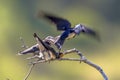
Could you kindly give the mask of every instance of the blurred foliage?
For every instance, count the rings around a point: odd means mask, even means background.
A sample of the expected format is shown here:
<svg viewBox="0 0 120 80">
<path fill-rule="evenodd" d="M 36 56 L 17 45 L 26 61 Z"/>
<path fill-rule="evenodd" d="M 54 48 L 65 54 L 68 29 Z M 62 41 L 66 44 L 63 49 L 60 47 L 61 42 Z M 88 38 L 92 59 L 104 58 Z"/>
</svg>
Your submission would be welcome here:
<svg viewBox="0 0 120 80">
<path fill-rule="evenodd" d="M 67 19 L 72 23 L 72 26 L 77 25 L 75 24 L 81 23 L 85 24 L 92 28 L 96 29 L 99 33 L 101 38 L 101 42 L 99 42 L 82 34 L 73 39 L 66 41 L 63 47 L 63 50 L 69 49 L 74 47 L 78 49 L 89 59 L 97 64 L 101 66 L 108 76 L 110 80 L 120 80 L 119 74 L 120 68 L 119 69 L 120 65 L 119 63 L 120 59 L 120 35 L 119 37 L 120 31 L 119 32 L 120 26 L 120 4 L 119 6 L 120 1 L 118 0 L 0 0 L 0 62 L 0 80 L 4 80 L 8 79 L 13 80 L 22 80 L 25 75 L 26 74 L 29 67 L 28 63 L 29 62 L 24 59 L 28 56 L 27 55 L 23 56 L 17 56 L 18 51 L 22 50 L 21 47 L 22 44 L 18 37 L 23 37 L 23 38 L 28 46 L 30 46 L 36 43 L 32 35 L 35 32 L 39 34 L 42 39 L 49 35 L 56 36 L 60 34 L 53 25 L 43 20 L 36 17 L 36 13 L 40 10 L 43 10 L 57 15 Z M 36 66 L 33 71 L 29 78 L 31 80 L 85 80 L 102 80 L 102 78 L 99 72 L 83 63 L 79 65 L 79 62 L 64 62 L 54 61 L 56 62 L 52 62 L 49 64 L 42 64 L 36 65 Z M 74 54 L 66 57 L 78 57 Z"/>
</svg>

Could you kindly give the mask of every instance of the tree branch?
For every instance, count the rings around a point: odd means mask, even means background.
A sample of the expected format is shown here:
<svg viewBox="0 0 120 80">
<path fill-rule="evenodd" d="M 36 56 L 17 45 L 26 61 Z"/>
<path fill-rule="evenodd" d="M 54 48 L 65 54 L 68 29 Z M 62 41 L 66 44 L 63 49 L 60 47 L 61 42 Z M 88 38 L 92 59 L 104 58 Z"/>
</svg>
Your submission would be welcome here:
<svg viewBox="0 0 120 80">
<path fill-rule="evenodd" d="M 23 80 L 27 80 L 31 73 L 33 68 L 35 65 L 36 64 L 31 64 L 31 65 L 27 74 Z"/>
<path fill-rule="evenodd" d="M 80 57 L 80 59 L 76 58 L 62 58 L 51 60 L 52 61 L 56 60 L 63 61 L 67 60 L 68 61 L 78 61 L 83 62 L 94 68 L 99 71 L 104 79 L 104 80 L 108 80 L 108 78 L 106 74 L 104 72 L 101 67 L 96 64 L 95 64 L 89 60 L 84 56 L 83 55 L 81 52 L 74 48 L 75 49 L 71 49 L 64 52 L 64 55 L 72 53 L 76 52 L 74 53 L 77 53 Z M 34 62 L 31 64 L 35 64 L 47 62 L 46 60 L 42 60 Z"/>
<path fill-rule="evenodd" d="M 74 49 L 67 50 L 63 52 L 63 55 L 74 53 L 75 53 L 81 57 L 79 58 L 58 58 L 46 60 L 47 59 L 40 59 L 36 61 L 31 63 L 32 64 L 25 78 L 23 79 L 26 80 L 27 80 L 35 64 L 48 62 L 56 60 L 63 61 L 67 60 L 68 61 L 78 61 L 83 62 L 94 68 L 99 71 L 104 79 L 104 80 L 108 80 L 108 78 L 106 74 L 104 72 L 101 67 L 96 64 L 95 64 L 89 60 L 78 50 L 74 48 Z M 52 37 L 47 37 L 49 38 L 45 38 L 53 42 L 54 44 L 55 39 Z M 39 58 L 39 54 L 38 56 L 34 56 L 27 59 L 30 59 Z M 39 43 L 39 40 L 36 42 Z M 40 44 L 39 45 L 40 47 Z"/>
<path fill-rule="evenodd" d="M 85 63 L 96 69 L 100 72 L 104 79 L 104 80 L 108 80 L 108 78 L 106 74 L 104 72 L 101 67 L 97 65 L 85 58 L 85 59 L 72 58 L 62 58 L 58 59 L 61 60 L 74 61 L 80 61 Z"/>
<path fill-rule="evenodd" d="M 100 72 L 104 79 L 104 80 L 108 80 L 108 78 L 106 74 L 104 72 L 101 67 L 95 64 L 89 60 L 84 56 L 82 54 L 80 51 L 74 48 L 75 49 L 71 49 L 64 52 L 64 54 L 69 54 L 74 52 L 78 54 L 81 58 L 82 59 L 70 58 L 61 58 L 61 60 L 67 60 L 74 61 L 78 61 L 83 62 L 89 65 L 94 68 Z"/>
</svg>

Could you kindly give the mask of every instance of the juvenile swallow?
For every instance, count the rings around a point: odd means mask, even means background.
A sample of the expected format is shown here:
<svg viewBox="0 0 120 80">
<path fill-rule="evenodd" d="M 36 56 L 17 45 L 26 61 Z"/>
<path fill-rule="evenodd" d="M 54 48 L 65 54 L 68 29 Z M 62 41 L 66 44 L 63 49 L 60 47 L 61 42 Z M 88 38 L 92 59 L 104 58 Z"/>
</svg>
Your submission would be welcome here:
<svg viewBox="0 0 120 80">
<path fill-rule="evenodd" d="M 39 44 L 38 43 L 34 45 L 22 51 L 21 51 L 18 53 L 19 55 L 33 53 L 34 55 L 38 55 L 39 53 Z M 60 37 L 58 36 L 54 37 L 52 36 L 48 36 L 43 40 L 42 41 L 50 46 L 55 44 L 56 40 Z M 41 43 L 41 47 L 42 49 L 42 45 Z"/>
<path fill-rule="evenodd" d="M 39 50 L 45 50 L 43 51 L 47 52 L 51 59 L 54 59 L 60 55 L 51 47 L 51 46 L 44 42 L 38 37 L 36 33 L 33 34 L 35 35 L 33 35 L 39 45 Z M 41 46 L 42 46 L 42 47 L 41 48 Z M 43 54 L 44 54 L 44 53 L 43 52 Z"/>
<path fill-rule="evenodd" d="M 76 37 L 74 36 L 81 34 L 79 33 L 84 33 L 94 37 L 94 38 L 99 39 L 99 37 L 97 33 L 93 30 L 89 28 L 88 28 L 84 25 L 83 24 L 79 24 L 75 25 L 76 26 L 72 28 L 71 25 L 71 24 L 68 20 L 58 17 L 55 16 L 44 12 L 39 12 L 38 17 L 42 17 L 48 20 L 56 25 L 58 31 L 63 31 L 60 36 L 58 40 L 57 40 L 55 44 L 60 51 L 62 47 L 62 46 L 64 43 L 66 39 L 70 39 Z"/>
<path fill-rule="evenodd" d="M 37 42 L 38 43 L 29 48 L 24 50 L 25 51 L 22 51 L 18 53 L 19 55 L 31 53 L 34 53 L 34 55 L 38 55 L 40 59 L 41 58 L 47 59 L 46 58 L 45 52 L 46 54 L 47 52 L 47 57 L 49 54 L 49 58 L 52 59 L 63 57 L 61 56 L 64 54 L 56 52 L 51 46 L 51 44 L 53 44 L 56 38 L 55 38 L 51 36 L 46 37 L 44 40 L 41 40 L 36 34 L 35 32 L 34 34 L 34 38 L 35 38 Z"/>
</svg>

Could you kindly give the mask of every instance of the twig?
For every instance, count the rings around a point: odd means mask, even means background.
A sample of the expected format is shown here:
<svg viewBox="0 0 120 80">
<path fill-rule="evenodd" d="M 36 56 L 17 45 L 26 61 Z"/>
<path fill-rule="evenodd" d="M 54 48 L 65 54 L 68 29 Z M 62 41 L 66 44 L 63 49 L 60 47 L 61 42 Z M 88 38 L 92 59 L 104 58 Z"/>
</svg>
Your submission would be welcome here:
<svg viewBox="0 0 120 80">
<path fill-rule="evenodd" d="M 64 55 L 69 54 L 74 52 L 78 54 L 81 58 L 80 59 L 76 58 L 65 58 L 55 59 L 51 61 L 57 60 L 64 61 L 64 60 L 71 61 L 78 61 L 83 62 L 89 65 L 94 68 L 100 72 L 104 79 L 104 80 L 108 80 L 108 78 L 106 74 L 104 72 L 101 67 L 95 64 L 89 60 L 84 56 L 83 56 L 81 52 L 74 48 L 75 49 L 71 49 L 64 52 Z M 46 60 L 40 60 L 42 61 L 33 62 L 33 64 L 35 64 L 47 62 Z"/>
<path fill-rule="evenodd" d="M 31 64 L 31 65 L 27 74 L 23 80 L 27 80 L 31 73 L 33 68 L 35 65 L 36 64 Z"/>
<path fill-rule="evenodd" d="M 103 76 L 104 80 L 108 80 L 108 78 L 102 69 L 102 68 L 90 61 L 85 58 L 85 59 L 72 58 L 62 58 L 58 59 L 61 60 L 74 61 L 80 61 L 85 63 L 91 66 L 92 67 L 93 67 L 98 70 L 101 74 Z"/>
<path fill-rule="evenodd" d="M 74 52 L 78 54 L 81 58 L 82 59 L 70 58 L 62 58 L 59 60 L 65 60 L 74 61 L 78 61 L 83 62 L 91 66 L 92 67 L 93 67 L 100 72 L 104 79 L 104 80 L 108 80 L 108 78 L 106 74 L 104 72 L 101 67 L 95 64 L 89 60 L 84 56 L 83 56 L 81 52 L 74 48 L 75 49 L 71 49 L 64 52 L 64 54 L 69 54 Z"/>
<path fill-rule="evenodd" d="M 64 52 L 63 53 L 64 55 L 68 54 L 75 53 L 80 56 L 79 60 L 78 58 L 62 58 L 56 59 L 58 58 L 49 60 L 43 59 L 38 61 L 32 62 L 32 64 L 25 78 L 23 79 L 26 80 L 27 80 L 35 64 L 48 62 L 51 61 L 57 60 L 61 61 L 59 60 L 64 61 L 66 60 L 71 61 L 78 61 L 83 62 L 94 68 L 99 71 L 104 79 L 104 80 L 108 80 L 108 78 L 106 74 L 104 72 L 101 67 L 95 64 L 89 60 L 78 50 L 74 48 L 74 49 L 67 50 Z M 30 59 L 36 58 L 36 56 L 29 58 Z M 39 43 L 39 40 L 37 40 L 37 43 Z M 39 45 L 40 47 L 40 44 Z"/>
</svg>

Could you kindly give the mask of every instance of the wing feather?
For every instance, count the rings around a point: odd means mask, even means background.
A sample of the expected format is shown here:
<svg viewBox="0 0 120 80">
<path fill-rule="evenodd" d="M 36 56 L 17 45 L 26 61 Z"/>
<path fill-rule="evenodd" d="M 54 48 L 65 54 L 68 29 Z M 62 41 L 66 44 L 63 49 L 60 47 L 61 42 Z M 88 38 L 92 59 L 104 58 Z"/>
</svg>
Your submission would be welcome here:
<svg viewBox="0 0 120 80">
<path fill-rule="evenodd" d="M 61 31 L 66 30 L 71 28 L 71 24 L 68 20 L 58 17 L 52 15 L 44 12 L 39 12 L 38 16 L 40 16 L 41 18 L 41 16 L 49 20 L 55 24 L 57 28 L 57 30 L 63 30 Z"/>
</svg>

